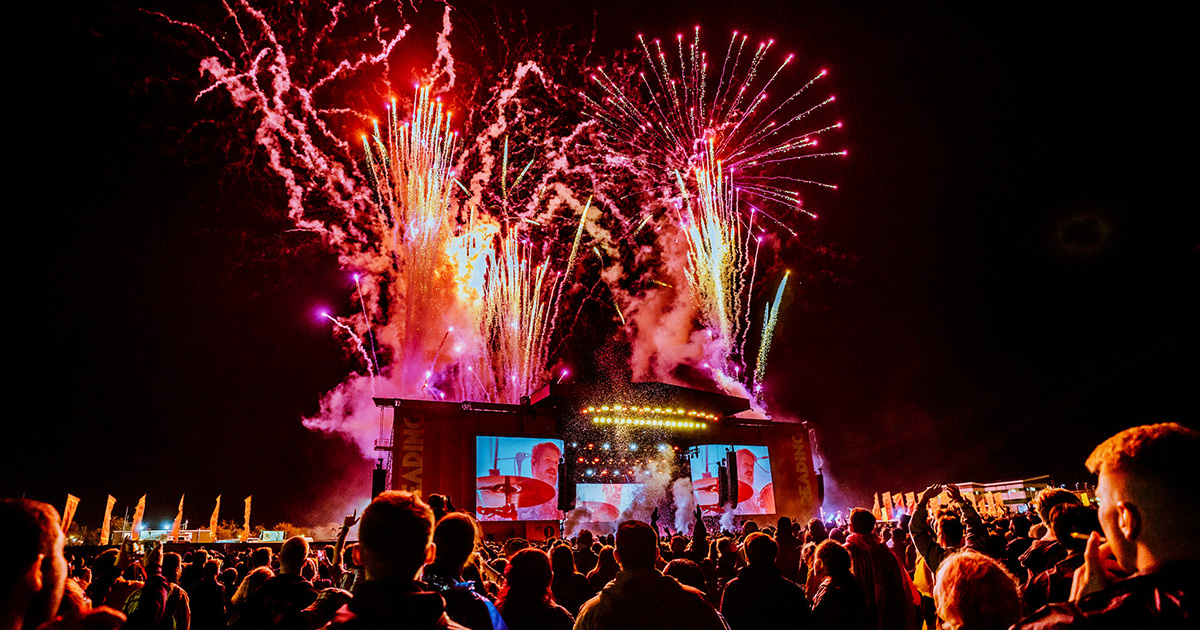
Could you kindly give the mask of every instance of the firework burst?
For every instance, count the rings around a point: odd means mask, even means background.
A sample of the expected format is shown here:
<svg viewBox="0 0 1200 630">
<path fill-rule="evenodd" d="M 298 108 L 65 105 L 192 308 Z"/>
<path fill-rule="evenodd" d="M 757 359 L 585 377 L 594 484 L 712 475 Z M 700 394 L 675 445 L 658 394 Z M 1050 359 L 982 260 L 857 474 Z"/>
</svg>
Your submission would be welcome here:
<svg viewBox="0 0 1200 630">
<path fill-rule="evenodd" d="M 846 155 L 845 151 L 820 151 L 819 137 L 842 127 L 840 122 L 814 123 L 822 109 L 835 101 L 835 96 L 813 99 L 809 96 L 828 72 L 822 70 L 776 103 L 770 95 L 794 57 L 789 54 L 775 66 L 768 61 L 774 40 L 748 46 L 750 36 L 734 32 L 720 66 L 711 65 L 700 43 L 700 29 L 696 27 L 693 38 L 686 41 L 682 34 L 676 36 L 676 48 L 673 52 L 658 39 L 648 42 L 639 34 L 638 39 L 645 61 L 636 72 L 615 73 L 598 66 L 590 77 L 599 94 L 585 97 L 598 120 L 604 124 L 614 144 L 627 145 L 640 166 L 669 177 L 675 171 L 687 173 L 704 166 L 710 152 L 730 172 L 738 172 L 740 193 L 761 203 L 772 203 L 816 217 L 804 207 L 797 187 L 804 185 L 833 188 L 837 186 L 777 172 L 772 167 L 809 159 Z"/>
</svg>

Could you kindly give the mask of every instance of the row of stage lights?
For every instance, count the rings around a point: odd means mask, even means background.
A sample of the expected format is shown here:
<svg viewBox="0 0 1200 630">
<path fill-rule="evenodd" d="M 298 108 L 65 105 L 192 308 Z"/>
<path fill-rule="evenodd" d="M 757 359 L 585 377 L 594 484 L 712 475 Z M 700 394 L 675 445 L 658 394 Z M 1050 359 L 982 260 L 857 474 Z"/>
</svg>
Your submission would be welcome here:
<svg viewBox="0 0 1200 630">
<path fill-rule="evenodd" d="M 636 418 L 614 417 L 592 417 L 593 424 L 607 424 L 625 426 L 637 426 L 662 427 L 688 429 L 706 429 L 708 425 L 704 422 L 699 422 L 687 420 L 668 420 Z"/>
<path fill-rule="evenodd" d="M 594 456 L 589 453 L 584 456 L 579 456 L 576 461 L 586 466 L 597 466 L 584 469 L 584 477 L 618 477 L 635 475 L 640 471 L 651 473 L 648 460 L 636 459 L 632 463 L 625 457 L 616 458 L 611 456 L 604 458 Z M 661 453 L 680 450 L 678 446 L 671 446 L 661 442 L 656 449 Z M 608 442 L 600 443 L 598 448 L 603 451 L 613 451 L 613 445 Z M 631 452 L 639 452 L 639 445 L 635 443 L 629 443 L 627 448 Z M 596 443 L 588 443 L 583 446 L 584 450 L 591 451 L 597 448 Z M 629 468 L 627 473 L 620 466 L 632 464 L 635 468 Z M 571 446 L 577 449 L 581 446 L 578 442 L 572 442 Z M 600 469 L 598 465 L 605 465 Z"/>
<path fill-rule="evenodd" d="M 716 420 L 717 416 L 714 414 L 682 409 L 663 408 L 657 407 L 653 408 L 647 407 L 616 405 L 596 407 L 590 406 L 583 410 L 583 413 L 588 414 L 599 412 L 607 412 L 612 411 L 630 413 L 665 414 L 677 415 L 710 420 Z"/>
</svg>

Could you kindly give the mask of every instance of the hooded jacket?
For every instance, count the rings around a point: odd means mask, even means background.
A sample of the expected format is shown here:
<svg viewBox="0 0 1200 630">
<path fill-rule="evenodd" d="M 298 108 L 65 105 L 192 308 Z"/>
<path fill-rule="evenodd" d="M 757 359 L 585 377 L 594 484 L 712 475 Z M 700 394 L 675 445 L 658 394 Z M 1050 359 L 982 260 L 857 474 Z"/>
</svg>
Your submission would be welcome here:
<svg viewBox="0 0 1200 630">
<path fill-rule="evenodd" d="M 622 571 L 593 598 L 582 606 L 573 630 L 661 630 L 665 628 L 685 628 L 689 630 L 724 630 L 725 626 L 720 616 L 698 589 L 682 585 L 673 578 L 663 575 L 653 569 Z"/>
</svg>

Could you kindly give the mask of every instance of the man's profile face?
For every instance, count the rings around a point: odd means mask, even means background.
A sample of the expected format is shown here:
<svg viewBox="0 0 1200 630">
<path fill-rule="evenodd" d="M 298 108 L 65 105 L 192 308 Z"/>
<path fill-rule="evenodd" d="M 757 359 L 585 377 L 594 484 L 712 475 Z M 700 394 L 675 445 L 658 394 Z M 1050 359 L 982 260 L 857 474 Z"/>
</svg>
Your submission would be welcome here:
<svg viewBox="0 0 1200 630">
<path fill-rule="evenodd" d="M 541 449 L 537 457 L 532 463 L 532 468 L 533 476 L 538 479 L 547 483 L 556 488 L 557 482 L 558 465 L 560 457 L 560 453 L 556 447 L 551 446 Z"/>
<path fill-rule="evenodd" d="M 1096 490 L 1097 501 L 1099 505 L 1098 514 L 1099 521 L 1111 551 L 1122 569 L 1131 572 L 1136 571 L 1136 547 L 1133 541 L 1126 538 L 1121 528 L 1119 503 L 1131 501 L 1130 497 L 1124 496 L 1128 480 L 1119 475 L 1109 473 L 1102 469 L 1099 475 Z"/>
<path fill-rule="evenodd" d="M 737 453 L 738 476 L 739 480 L 753 486 L 754 480 L 755 467 L 757 459 L 755 455 L 747 449 L 740 449 Z"/>
</svg>

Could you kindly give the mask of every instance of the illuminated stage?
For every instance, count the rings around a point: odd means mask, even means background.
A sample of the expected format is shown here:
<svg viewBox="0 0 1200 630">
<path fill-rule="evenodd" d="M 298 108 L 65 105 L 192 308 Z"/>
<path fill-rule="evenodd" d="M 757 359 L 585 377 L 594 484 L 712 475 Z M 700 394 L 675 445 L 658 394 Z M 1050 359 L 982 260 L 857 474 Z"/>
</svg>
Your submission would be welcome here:
<svg viewBox="0 0 1200 630">
<path fill-rule="evenodd" d="M 730 510 L 741 520 L 772 522 L 781 514 L 804 520 L 817 515 L 820 502 L 819 480 L 813 466 L 808 433 L 802 424 L 744 417 L 751 408 L 746 399 L 661 383 L 633 383 L 614 388 L 569 384 L 545 386 L 519 405 L 382 398 L 374 399 L 381 410 L 391 409 L 391 441 L 379 444 L 379 450 L 388 452 L 389 488 L 450 495 L 458 508 L 474 512 L 488 536 L 540 539 L 556 531 L 567 514 L 558 507 L 586 509 L 571 518 L 606 525 L 629 518 L 648 520 L 651 509 L 658 506 L 663 524 L 670 522 L 673 506 L 670 486 L 681 477 L 692 480 L 692 500 L 708 516 L 719 516 Z M 718 502 L 719 466 L 736 461 L 737 484 L 727 483 L 731 498 L 736 484 L 737 505 L 726 508 Z"/>
</svg>

